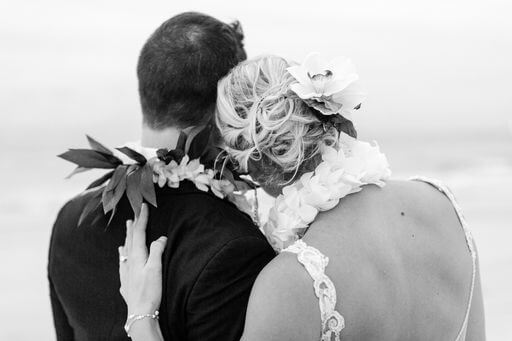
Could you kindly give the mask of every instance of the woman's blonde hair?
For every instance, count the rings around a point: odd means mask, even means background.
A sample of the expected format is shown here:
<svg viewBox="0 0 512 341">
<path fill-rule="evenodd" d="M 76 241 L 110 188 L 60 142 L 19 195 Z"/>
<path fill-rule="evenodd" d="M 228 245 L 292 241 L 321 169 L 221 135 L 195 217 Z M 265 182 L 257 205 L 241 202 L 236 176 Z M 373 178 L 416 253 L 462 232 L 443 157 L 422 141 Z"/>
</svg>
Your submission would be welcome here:
<svg viewBox="0 0 512 341">
<path fill-rule="evenodd" d="M 304 173 L 312 170 L 319 164 L 321 157 L 319 151 L 321 143 L 334 144 L 339 133 L 333 128 L 326 129 L 314 113 L 313 109 L 309 107 L 290 90 L 290 85 L 296 81 L 286 69 L 291 65 L 283 58 L 270 55 L 246 61 L 238 65 L 224 78 L 219 83 L 218 87 L 216 120 L 227 151 L 236 161 L 241 171 L 249 171 L 255 180 L 264 186 L 283 186 Z"/>
</svg>

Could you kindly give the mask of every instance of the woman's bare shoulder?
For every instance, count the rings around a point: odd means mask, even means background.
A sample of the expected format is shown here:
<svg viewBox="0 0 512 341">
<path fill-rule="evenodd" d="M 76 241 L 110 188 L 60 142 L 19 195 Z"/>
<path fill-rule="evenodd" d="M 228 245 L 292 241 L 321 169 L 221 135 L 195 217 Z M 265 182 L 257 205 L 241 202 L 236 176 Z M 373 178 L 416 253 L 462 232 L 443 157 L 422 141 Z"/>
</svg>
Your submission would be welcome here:
<svg viewBox="0 0 512 341">
<path fill-rule="evenodd" d="M 316 340 L 320 334 L 320 313 L 317 299 L 314 294 L 312 281 L 308 274 L 298 262 L 295 254 L 283 252 L 270 262 L 259 275 L 253 287 L 247 311 L 246 323 L 242 340 L 246 341 L 297 340 Z"/>
<path fill-rule="evenodd" d="M 387 182 L 385 186 L 381 188 L 373 185 L 365 186 L 361 192 L 343 198 L 337 209 L 327 212 L 326 216 L 337 221 L 341 218 L 345 221 L 362 224 L 367 222 L 365 218 L 369 220 L 377 220 L 381 221 L 397 219 L 398 221 L 410 218 L 411 221 L 419 224 L 434 225 L 445 222 L 458 223 L 458 218 L 453 206 L 449 199 L 441 192 L 431 185 L 420 181 L 391 180 Z"/>
<path fill-rule="evenodd" d="M 399 263 L 415 261 L 424 265 L 431 264 L 435 271 L 445 270 L 456 276 L 465 274 L 471 263 L 465 235 L 455 208 L 447 196 L 431 185 L 418 181 L 398 181 L 388 181 L 385 187 L 367 186 L 360 192 L 346 198 L 332 214 L 318 220 L 320 227 L 326 230 L 323 234 L 334 235 L 344 242 L 344 250 L 365 257 L 368 262 L 384 263 L 387 259 L 390 267 L 396 268 L 395 260 Z M 337 247 L 326 238 L 327 252 Z"/>
<path fill-rule="evenodd" d="M 392 334 L 402 329 L 395 321 L 409 321 L 411 325 L 419 326 L 431 316 L 443 317 L 435 320 L 440 330 L 453 328 L 464 312 L 471 275 L 471 260 L 462 227 L 452 203 L 445 195 L 431 185 L 417 181 L 390 181 L 382 188 L 367 185 L 361 192 L 345 197 L 336 209 L 325 213 L 317 219 L 305 238 L 306 242 L 322 250 L 330 259 L 330 274 L 337 287 L 340 300 L 343 304 L 340 311 L 350 323 L 344 332 L 358 338 L 361 331 L 374 332 L 381 335 Z M 421 311 L 421 314 L 407 315 L 407 311 Z M 425 297 L 431 298 L 426 305 Z"/>
</svg>

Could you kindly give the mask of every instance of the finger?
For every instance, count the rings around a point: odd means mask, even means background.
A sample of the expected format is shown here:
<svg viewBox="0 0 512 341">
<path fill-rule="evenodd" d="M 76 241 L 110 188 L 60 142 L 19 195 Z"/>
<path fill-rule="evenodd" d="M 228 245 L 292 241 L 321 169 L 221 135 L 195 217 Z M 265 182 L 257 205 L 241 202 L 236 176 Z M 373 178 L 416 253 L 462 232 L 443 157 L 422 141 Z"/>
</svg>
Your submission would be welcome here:
<svg viewBox="0 0 512 341">
<path fill-rule="evenodd" d="M 118 247 L 119 259 L 120 264 L 124 264 L 127 265 L 128 258 L 125 254 L 124 248 L 125 247 L 122 246 Z"/>
<path fill-rule="evenodd" d="M 156 267 L 160 268 L 162 263 L 162 255 L 165 249 L 166 244 L 167 242 L 167 238 L 165 237 L 160 237 L 160 238 L 152 242 L 150 247 L 150 251 L 147 263 L 146 264 L 151 267 Z"/>
<path fill-rule="evenodd" d="M 147 253 L 146 240 L 146 229 L 148 217 L 148 209 L 146 204 L 142 204 L 141 211 L 134 224 L 133 231 L 132 252 L 134 256 L 138 259 L 145 261 L 148 257 Z"/>
<path fill-rule="evenodd" d="M 126 262 L 121 262 L 120 260 L 119 265 L 119 269 L 120 289 L 119 289 L 121 296 L 122 294 L 123 298 L 125 297 L 124 288 L 128 286 L 127 279 L 128 279 L 127 274 L 127 268 L 128 263 Z M 118 247 L 119 257 L 120 257 L 124 256 L 124 250 L 122 246 Z"/>
<path fill-rule="evenodd" d="M 127 220 L 126 223 L 126 235 L 124 247 L 124 255 L 127 256 L 130 254 L 132 244 L 133 236 L 133 221 L 131 220 Z"/>
</svg>

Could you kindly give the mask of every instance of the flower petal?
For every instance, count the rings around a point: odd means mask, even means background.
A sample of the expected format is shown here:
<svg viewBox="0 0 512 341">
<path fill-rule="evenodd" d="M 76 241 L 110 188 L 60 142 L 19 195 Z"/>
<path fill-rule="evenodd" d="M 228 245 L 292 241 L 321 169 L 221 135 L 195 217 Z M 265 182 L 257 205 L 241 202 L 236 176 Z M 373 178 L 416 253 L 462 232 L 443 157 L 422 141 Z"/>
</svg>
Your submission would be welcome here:
<svg viewBox="0 0 512 341">
<path fill-rule="evenodd" d="M 356 74 L 351 74 L 341 78 L 333 78 L 333 80 L 327 83 L 325 89 L 323 93 L 326 96 L 330 96 L 339 92 L 342 91 L 348 87 L 353 83 L 358 81 L 360 77 Z"/>
<path fill-rule="evenodd" d="M 305 59 L 302 65 L 303 65 L 304 69 L 312 76 L 318 74 L 323 74 L 328 68 L 327 69 L 328 64 L 327 62 L 319 53 L 313 52 L 308 55 Z"/>
<path fill-rule="evenodd" d="M 289 67 L 286 69 L 298 82 L 302 84 L 306 84 L 310 82 L 310 80 L 307 74 L 307 71 L 300 65 L 296 65 Z"/>
<path fill-rule="evenodd" d="M 290 86 L 291 90 L 296 93 L 299 97 L 303 99 L 307 99 L 315 97 L 319 97 L 322 95 L 317 93 L 316 93 L 314 88 L 310 82 L 308 83 L 295 83 Z"/>
<path fill-rule="evenodd" d="M 312 222 L 315 218 L 318 213 L 318 210 L 312 206 L 308 205 L 303 205 L 298 213 L 301 219 L 308 224 Z"/>
<path fill-rule="evenodd" d="M 335 102 L 343 104 L 343 108 L 350 110 L 352 110 L 357 106 L 363 102 L 366 96 L 366 95 L 361 86 L 360 82 L 356 81 L 347 86 L 346 88 L 339 92 L 333 94 L 332 97 Z"/>
</svg>

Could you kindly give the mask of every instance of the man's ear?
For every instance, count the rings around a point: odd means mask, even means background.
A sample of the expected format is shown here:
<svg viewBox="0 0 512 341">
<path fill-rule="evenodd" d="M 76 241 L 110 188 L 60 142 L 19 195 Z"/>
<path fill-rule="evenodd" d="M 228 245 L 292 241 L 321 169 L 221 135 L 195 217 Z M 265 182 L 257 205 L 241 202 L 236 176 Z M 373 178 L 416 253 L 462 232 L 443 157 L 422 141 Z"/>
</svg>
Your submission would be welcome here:
<svg viewBox="0 0 512 341">
<path fill-rule="evenodd" d="M 238 20 L 236 20 L 230 24 L 227 25 L 233 34 L 235 39 L 236 39 L 237 45 L 237 57 L 238 61 L 243 61 L 247 59 L 247 55 L 245 50 L 244 47 L 244 33 L 241 24 Z"/>
<path fill-rule="evenodd" d="M 230 24 L 229 25 L 235 34 L 240 43 L 242 44 L 244 39 L 244 34 L 240 21 L 236 20 Z"/>
</svg>

